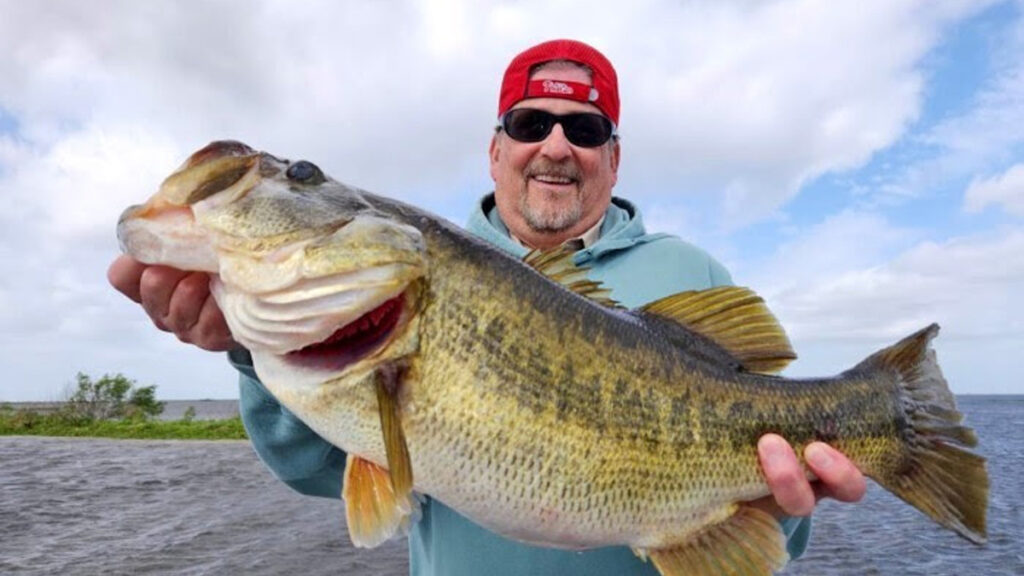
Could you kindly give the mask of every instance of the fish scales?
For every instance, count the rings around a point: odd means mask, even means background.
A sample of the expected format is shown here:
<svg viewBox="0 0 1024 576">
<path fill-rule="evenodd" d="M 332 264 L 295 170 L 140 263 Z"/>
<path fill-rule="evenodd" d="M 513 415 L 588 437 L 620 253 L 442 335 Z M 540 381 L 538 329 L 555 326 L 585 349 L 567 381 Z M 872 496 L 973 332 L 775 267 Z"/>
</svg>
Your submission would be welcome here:
<svg viewBox="0 0 1024 576">
<path fill-rule="evenodd" d="M 270 392 L 314 430 L 350 454 L 344 483 L 353 541 L 373 546 L 398 529 L 414 506 L 402 486 L 427 494 L 501 535 L 536 544 L 567 548 L 627 545 L 651 559 L 664 576 L 722 571 L 765 575 L 784 564 L 785 552 L 776 522 L 744 502 L 769 494 L 757 460 L 756 440 L 769 431 L 781 434 L 798 449 L 820 439 L 845 452 L 864 472 L 947 527 L 974 541 L 983 541 L 987 486 L 984 460 L 963 449 L 977 442 L 958 414 L 928 344 L 938 327 L 930 326 L 836 377 L 792 381 L 748 368 L 778 369 L 791 355 L 787 340 L 758 297 L 739 287 L 676 295 L 631 312 L 583 297 L 553 280 L 579 278 L 564 257 L 534 259 L 527 266 L 446 222 L 413 207 L 340 185 L 308 163 L 292 163 L 239 145 L 215 143 L 192 157 L 145 206 L 128 209 L 118 226 L 124 249 L 143 261 L 217 271 L 211 286 L 237 339 L 252 350 L 255 368 Z M 167 232 L 182 220 L 163 219 L 166 213 L 192 212 L 186 235 Z M 335 304 L 309 317 L 302 311 L 323 302 L 334 290 Z M 275 337 L 246 340 L 245 326 L 257 326 Z"/>
<path fill-rule="evenodd" d="M 490 448 L 490 454 L 471 449 L 442 460 L 462 471 L 471 471 L 478 486 L 474 494 L 440 498 L 453 507 L 486 515 L 491 507 L 488 495 L 511 493 L 515 510 L 524 510 L 524 525 L 545 510 L 567 530 L 583 525 L 594 540 L 579 543 L 594 546 L 622 540 L 622 526 L 645 526 L 650 532 L 686 526 L 680 521 L 717 500 L 723 503 L 735 499 L 734 485 L 747 486 L 741 497 L 749 499 L 768 494 L 757 468 L 756 441 L 765 431 L 779 432 L 800 446 L 825 434 L 860 436 L 870 424 L 863 420 L 820 419 L 835 412 L 829 408 L 859 388 L 862 409 L 874 414 L 882 405 L 877 393 L 857 381 L 831 386 L 750 375 L 743 381 L 721 379 L 715 366 L 705 366 L 699 377 L 664 358 L 675 351 L 657 346 L 658 336 L 634 321 L 612 324 L 603 310 L 582 298 L 556 299 L 551 291 L 536 298 L 524 293 L 534 272 L 518 266 L 481 273 L 475 260 L 493 257 L 489 247 L 462 244 L 452 232 L 438 228 L 426 243 L 439 248 L 429 257 L 445 275 L 430 279 L 431 291 L 423 317 L 430 320 L 421 329 L 423 381 L 448 381 L 438 397 L 421 398 L 417 386 L 409 400 L 417 405 L 434 406 L 442 418 L 423 423 L 423 430 L 448 430 L 468 436 L 467 445 Z M 591 487 L 591 493 L 582 493 L 576 510 L 562 509 L 560 494 L 562 486 Z M 671 410 L 676 405 L 702 434 L 695 440 L 688 428 L 670 425 L 681 416 Z M 477 332 L 468 338 L 445 338 L 450 324 L 470 326 Z M 474 295 L 480 284 L 490 287 L 486 304 Z M 423 486 L 428 494 L 446 494 L 445 486 Z M 412 437 L 419 426 L 411 421 L 406 425 Z M 697 411 L 686 398 L 700 397 Z M 771 413 L 753 406 L 776 406 Z M 604 503 L 599 507 L 585 505 L 590 500 Z M 619 345 L 622 340 L 638 342 L 632 346 Z M 479 469 L 487 461 L 496 468 Z M 500 521 L 510 521 L 506 511 Z"/>
</svg>

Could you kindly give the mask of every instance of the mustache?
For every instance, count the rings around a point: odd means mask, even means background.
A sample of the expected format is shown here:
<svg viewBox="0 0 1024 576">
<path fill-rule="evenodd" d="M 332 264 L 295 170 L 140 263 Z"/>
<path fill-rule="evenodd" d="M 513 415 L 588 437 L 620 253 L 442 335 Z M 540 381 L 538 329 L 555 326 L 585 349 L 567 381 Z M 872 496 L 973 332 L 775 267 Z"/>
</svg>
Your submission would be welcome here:
<svg viewBox="0 0 1024 576">
<path fill-rule="evenodd" d="M 578 181 L 580 180 L 580 171 L 575 162 L 554 163 L 543 159 L 539 159 L 530 163 L 524 171 L 524 175 L 528 178 L 540 175 L 547 175 L 568 178 Z"/>
</svg>

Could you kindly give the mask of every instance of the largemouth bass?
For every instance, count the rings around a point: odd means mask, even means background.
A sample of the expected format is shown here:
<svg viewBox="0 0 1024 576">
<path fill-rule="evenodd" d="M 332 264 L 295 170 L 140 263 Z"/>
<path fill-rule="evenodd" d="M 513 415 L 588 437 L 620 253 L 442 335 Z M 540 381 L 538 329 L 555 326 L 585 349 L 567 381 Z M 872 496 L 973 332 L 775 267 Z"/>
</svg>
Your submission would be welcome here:
<svg viewBox="0 0 1024 576">
<path fill-rule="evenodd" d="M 761 299 L 748 289 L 731 287 L 673 295 L 633 311 L 620 308 L 563 253 L 533 254 L 522 262 L 421 209 L 337 183 L 308 161 L 287 161 L 236 142 L 215 142 L 192 155 L 145 204 L 128 208 L 117 224 L 122 250 L 143 262 L 209 272 L 212 291 L 236 339 L 251 351 L 256 372 L 269 391 L 316 432 L 348 453 L 343 490 L 352 541 L 373 547 L 397 532 L 416 510 L 415 492 L 434 497 L 486 528 L 522 542 L 573 549 L 625 544 L 664 574 L 769 574 L 787 562 L 784 538 L 774 517 L 746 503 L 770 493 L 759 468 L 756 443 L 764 433 L 779 433 L 798 449 L 818 439 L 844 452 L 868 476 L 945 527 L 978 544 L 985 540 L 988 480 L 984 459 L 968 450 L 978 442 L 959 414 L 929 344 L 939 327 L 929 326 L 835 377 L 794 380 L 773 375 L 795 357 L 785 335 Z"/>
</svg>

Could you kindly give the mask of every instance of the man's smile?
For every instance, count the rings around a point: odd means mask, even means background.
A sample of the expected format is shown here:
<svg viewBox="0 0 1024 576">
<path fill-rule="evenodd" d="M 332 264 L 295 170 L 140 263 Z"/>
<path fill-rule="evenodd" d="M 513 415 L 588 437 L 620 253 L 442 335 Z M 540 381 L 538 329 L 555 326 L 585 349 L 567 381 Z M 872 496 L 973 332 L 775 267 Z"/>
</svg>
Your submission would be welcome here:
<svg viewBox="0 0 1024 576">
<path fill-rule="evenodd" d="M 557 191 L 565 191 L 571 187 L 576 187 L 580 182 L 580 169 L 571 163 L 560 164 L 542 160 L 533 162 L 525 171 L 525 175 L 528 182 L 533 182 L 542 186 L 547 189 Z"/>
<path fill-rule="evenodd" d="M 563 185 L 576 183 L 575 179 L 564 176 L 541 174 L 533 176 L 533 179 L 545 184 Z"/>
</svg>

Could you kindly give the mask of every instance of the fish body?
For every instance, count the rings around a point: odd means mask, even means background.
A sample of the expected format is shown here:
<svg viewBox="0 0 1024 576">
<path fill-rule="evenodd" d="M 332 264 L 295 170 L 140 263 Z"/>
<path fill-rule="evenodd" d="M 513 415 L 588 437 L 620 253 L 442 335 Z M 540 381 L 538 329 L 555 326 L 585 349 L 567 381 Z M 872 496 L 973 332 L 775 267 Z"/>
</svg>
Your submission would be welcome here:
<svg viewBox="0 0 1024 576">
<path fill-rule="evenodd" d="M 289 162 L 233 142 L 216 142 L 193 155 L 145 205 L 126 209 L 117 229 L 124 250 L 141 261 L 210 272 L 212 290 L 236 339 L 252 352 L 255 370 L 270 393 L 314 430 L 349 454 L 344 490 L 354 542 L 373 546 L 394 533 L 414 511 L 413 490 L 437 499 L 490 530 L 528 543 L 576 549 L 623 544 L 652 559 L 662 574 L 707 573 L 767 574 L 785 564 L 784 540 L 774 519 L 743 503 L 770 494 L 757 462 L 757 439 L 770 431 L 784 436 L 797 450 L 815 440 L 826 441 L 850 457 L 862 471 L 945 526 L 976 543 L 984 540 L 988 481 L 983 459 L 965 449 L 977 441 L 961 420 L 928 343 L 939 331 L 933 324 L 833 378 L 794 380 L 771 375 L 793 357 L 787 340 L 761 300 L 748 290 L 730 287 L 672 296 L 635 311 L 616 307 L 563 256 L 535 255 L 525 264 L 423 210 L 334 182 L 309 162 Z"/>
</svg>

